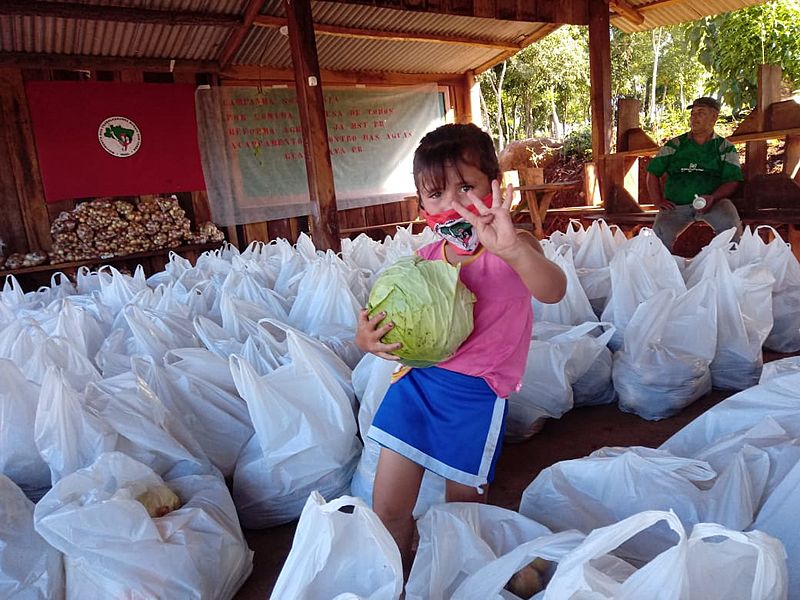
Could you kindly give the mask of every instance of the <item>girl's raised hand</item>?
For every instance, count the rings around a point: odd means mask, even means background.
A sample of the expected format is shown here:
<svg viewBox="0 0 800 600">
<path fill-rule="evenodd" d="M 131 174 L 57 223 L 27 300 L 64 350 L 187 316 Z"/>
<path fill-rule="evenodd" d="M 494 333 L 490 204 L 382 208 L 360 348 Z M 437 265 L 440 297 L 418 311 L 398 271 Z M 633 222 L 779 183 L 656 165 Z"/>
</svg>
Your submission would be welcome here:
<svg viewBox="0 0 800 600">
<path fill-rule="evenodd" d="M 355 341 L 358 348 L 365 352 L 372 353 L 384 359 L 395 361 L 400 359 L 395 355 L 391 354 L 391 352 L 400 348 L 401 343 L 385 344 L 381 340 L 385 334 L 392 329 L 393 323 L 380 324 L 386 317 L 386 312 L 379 312 L 370 319 L 368 309 L 360 309 L 358 317 L 358 321 Z"/>
<path fill-rule="evenodd" d="M 509 184 L 504 195 L 501 194 L 499 181 L 493 179 L 491 183 L 493 200 L 491 208 L 487 207 L 479 197 L 471 190 L 466 194 L 478 211 L 477 216 L 456 202 L 452 203 L 452 208 L 471 223 L 477 233 L 480 243 L 490 252 L 501 257 L 517 249 L 519 243 L 515 227 L 511 218 L 510 211 L 513 194 L 513 186 Z"/>
</svg>

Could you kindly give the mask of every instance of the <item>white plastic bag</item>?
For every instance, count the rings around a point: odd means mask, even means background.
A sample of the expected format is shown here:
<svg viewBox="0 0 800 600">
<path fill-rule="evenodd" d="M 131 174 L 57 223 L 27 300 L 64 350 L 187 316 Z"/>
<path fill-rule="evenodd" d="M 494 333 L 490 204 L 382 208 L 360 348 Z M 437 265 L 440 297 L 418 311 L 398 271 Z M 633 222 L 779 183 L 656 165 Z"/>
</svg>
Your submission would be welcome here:
<svg viewBox="0 0 800 600">
<path fill-rule="evenodd" d="M 398 600 L 403 589 L 403 573 L 400 553 L 395 542 L 378 517 L 358 498 L 344 496 L 327 503 L 318 492 L 312 492 L 302 510 L 291 549 L 270 596 L 271 600 L 311 600 L 355 597 L 366 600 Z"/>
<path fill-rule="evenodd" d="M 567 279 L 567 286 L 565 295 L 559 302 L 552 304 L 544 304 L 533 298 L 531 300 L 536 323 L 543 321 L 570 325 L 577 325 L 587 321 L 596 321 L 597 318 L 582 286 L 573 262 L 572 249 L 566 245 L 556 248 L 546 240 L 541 243 L 546 256 L 561 268 Z"/>
<path fill-rule="evenodd" d="M 246 404 L 238 394 L 231 394 L 209 382 L 173 365 L 161 367 L 150 357 L 133 357 L 132 362 L 132 371 L 146 382 L 171 413 L 177 416 L 191 433 L 210 460 L 220 471 L 224 477 L 232 476 L 240 452 L 254 432 Z"/>
<path fill-rule="evenodd" d="M 532 339 L 529 346 L 526 366 L 519 390 L 509 394 L 506 422 L 505 440 L 509 442 L 518 442 L 526 440 L 541 430 L 547 418 L 558 418 L 573 408 L 573 391 L 565 368 L 570 354 L 569 347 L 545 340 Z"/>
<path fill-rule="evenodd" d="M 771 226 L 759 226 L 754 229 L 746 228 L 731 260 L 737 267 L 750 264 L 756 264 L 767 268 L 775 278 L 772 296 L 772 304 L 774 324 L 764 344 L 769 349 L 784 353 L 800 351 L 800 264 L 787 243 L 783 240 L 778 232 Z M 769 243 L 765 243 L 759 234 L 761 230 L 768 230 L 773 238 Z"/>
<path fill-rule="evenodd" d="M 237 355 L 230 356 L 230 366 L 239 394 L 246 400 L 255 432 L 239 457 L 234 476 L 233 493 L 241 521 L 248 528 L 260 528 L 286 523 L 298 517 L 310 491 L 317 490 L 332 497 L 337 497 L 347 492 L 361 449 L 357 436 L 356 422 L 350 399 L 313 348 L 313 344 L 289 331 L 286 336 L 292 362 L 268 374 L 260 375 L 246 359 Z"/>
<path fill-rule="evenodd" d="M 626 448 L 603 448 L 584 458 L 559 462 L 541 471 L 522 494 L 520 513 L 557 531 L 576 529 L 586 533 L 646 510 L 673 510 L 686 526 L 708 521 L 721 523 L 739 531 L 750 525 L 762 493 L 769 460 L 763 452 L 750 448 L 741 449 L 718 474 L 704 461 L 673 456 L 669 452 L 641 447 Z M 652 528 L 647 534 L 628 543 L 618 555 L 627 559 L 649 560 L 670 545 L 670 536 L 663 528 Z M 752 471 L 747 467 L 759 460 Z"/>
<path fill-rule="evenodd" d="M 330 258 L 327 254 L 325 258 L 317 259 L 308 266 L 298 289 L 296 298 L 289 314 L 288 322 L 293 326 L 330 347 L 350 368 L 354 368 L 364 354 L 355 345 L 355 333 L 359 308 L 366 303 L 366 297 L 359 299 L 353 294 L 347 281 L 345 271 L 350 270 L 334 254 Z"/>
<path fill-rule="evenodd" d="M 61 600 L 64 596 L 64 577 L 62 555 L 52 547 L 35 531 L 33 519 L 34 505 L 10 479 L 0 473 L 0 597 L 7 598 L 33 600 Z"/>
<path fill-rule="evenodd" d="M 463 580 L 452 596 L 452 600 L 488 600 L 518 598 L 514 594 L 504 588 L 512 577 L 538 557 L 552 563 L 542 578 L 542 582 L 545 586 L 555 568 L 553 563 L 557 563 L 582 542 L 585 536 L 577 531 L 566 531 L 541 536 L 518 546 L 509 552 L 490 562 Z M 532 597 L 539 598 L 541 593 Z M 523 596 L 522 600 L 529 600 Z"/>
<path fill-rule="evenodd" d="M 252 552 L 248 549 L 237 520 L 234 506 L 224 482 L 215 475 L 195 475 L 170 480 L 166 485 L 181 499 L 182 507 L 161 517 L 152 518 L 136 497 L 149 488 L 165 484 L 160 477 L 146 466 L 119 452 L 102 454 L 95 463 L 64 478 L 37 504 L 34 514 L 35 530 L 53 546 L 65 554 L 69 600 L 105 600 L 109 598 L 232 598 L 252 571 Z"/>
<path fill-rule="evenodd" d="M 664 289 L 672 290 L 678 296 L 686 291 L 686 286 L 674 260 L 662 242 L 648 229 L 643 229 L 637 236 L 620 246 L 610 263 L 611 294 L 602 315 L 603 321 L 612 323 L 618 328 L 609 345 L 612 350 L 620 349 L 629 323 L 640 304 Z"/>
<path fill-rule="evenodd" d="M 448 600 L 467 577 L 526 542 L 551 533 L 546 527 L 515 512 L 500 507 L 476 503 L 448 503 L 432 507 L 418 522 L 419 544 L 406 588 L 406 600 Z"/>
<path fill-rule="evenodd" d="M 671 416 L 711 390 L 710 363 L 716 348 L 716 314 L 715 289 L 712 281 L 704 281 L 677 298 L 672 290 L 666 289 L 659 292 L 639 306 L 628 324 L 623 349 L 615 354 L 612 375 L 621 410 L 634 413 L 646 419 L 655 420 Z"/>
<path fill-rule="evenodd" d="M 690 598 L 687 568 L 687 542 L 685 532 L 678 518 L 672 512 L 646 511 L 632 516 L 617 523 L 592 531 L 574 551 L 566 555 L 559 564 L 544 594 L 544 600 L 578 600 L 582 599 L 601 600 L 682 600 Z M 654 525 L 663 521 L 678 539 L 673 546 L 663 552 L 639 569 L 611 554 L 619 546 Z"/>
<path fill-rule="evenodd" d="M 38 500 L 51 485 L 49 468 L 40 455 L 34 440 L 34 430 L 40 387 L 26 379 L 15 364 L 5 359 L 0 359 L 0 424 L 0 473 L 8 477 L 30 497 Z"/>
<path fill-rule="evenodd" d="M 757 384 L 762 364 L 762 345 L 772 327 L 771 295 L 774 278 L 765 267 L 757 265 L 747 265 L 732 271 L 725 253 L 722 249 L 716 248 L 705 256 L 700 267 L 694 271 L 693 280 L 714 282 L 718 339 L 716 352 L 710 367 L 713 387 L 720 389 L 744 389 Z"/>
<path fill-rule="evenodd" d="M 787 576 L 783 547 L 778 540 L 758 531 L 745 533 L 730 530 L 716 524 L 697 524 L 688 537 L 681 523 L 672 512 L 645 511 L 613 525 L 592 531 L 582 544 L 560 562 L 544 594 L 544 600 L 777 600 L 785 600 L 787 593 Z M 672 546 L 638 569 L 620 560 L 611 554 L 619 545 L 663 520 L 671 530 L 676 540 Z"/>
</svg>

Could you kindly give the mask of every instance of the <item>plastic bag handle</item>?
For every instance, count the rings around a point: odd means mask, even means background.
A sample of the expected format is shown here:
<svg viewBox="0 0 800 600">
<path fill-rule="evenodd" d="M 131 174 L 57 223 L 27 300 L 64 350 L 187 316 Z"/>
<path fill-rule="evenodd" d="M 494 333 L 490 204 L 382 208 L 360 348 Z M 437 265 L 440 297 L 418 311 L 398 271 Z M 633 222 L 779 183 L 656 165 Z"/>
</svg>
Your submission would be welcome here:
<svg viewBox="0 0 800 600">
<path fill-rule="evenodd" d="M 60 284 L 56 283 L 59 278 L 62 284 L 66 281 L 69 281 L 66 275 L 62 271 L 57 271 L 52 274 L 50 279 L 50 283 L 51 287 L 55 287 Z"/>
<path fill-rule="evenodd" d="M 754 235 L 757 235 L 758 231 L 762 229 L 766 229 L 770 230 L 777 239 L 783 241 L 782 237 L 779 233 L 773 226 L 766 224 L 755 226 L 754 231 Z"/>
<path fill-rule="evenodd" d="M 549 339 L 558 341 L 563 340 L 574 340 L 586 335 L 597 327 L 608 327 L 606 331 L 596 338 L 602 345 L 606 345 L 616 331 L 616 327 L 613 323 L 607 322 L 588 321 L 575 326 L 568 330 Z"/>
<path fill-rule="evenodd" d="M 770 553 L 763 545 L 756 542 L 746 533 L 729 529 L 717 523 L 699 523 L 694 526 L 690 536 L 690 541 L 705 539 L 711 537 L 725 537 L 732 540 L 755 548 L 757 552 L 756 568 L 751 589 L 752 598 L 760 598 L 764 590 L 769 588 L 774 580 L 775 574 L 769 573 L 766 557 Z M 782 549 L 782 545 L 778 542 L 775 546 Z M 785 553 L 779 559 L 785 560 Z"/>
<path fill-rule="evenodd" d="M 351 506 L 355 508 L 368 508 L 365 502 L 361 498 L 350 496 L 342 496 L 333 500 L 318 508 L 324 513 L 329 513 L 336 512 L 340 509 L 347 506 Z"/>
<path fill-rule="evenodd" d="M 668 511 L 650 510 L 635 514 L 615 524 L 595 530 L 589 534 L 584 542 L 569 555 L 565 557 L 562 563 L 564 570 L 569 565 L 575 566 L 597 557 L 607 554 L 632 538 L 637 534 L 662 521 L 666 522 L 670 529 L 678 535 L 679 539 L 678 544 L 686 543 L 686 533 L 678 517 L 672 510 Z"/>
</svg>

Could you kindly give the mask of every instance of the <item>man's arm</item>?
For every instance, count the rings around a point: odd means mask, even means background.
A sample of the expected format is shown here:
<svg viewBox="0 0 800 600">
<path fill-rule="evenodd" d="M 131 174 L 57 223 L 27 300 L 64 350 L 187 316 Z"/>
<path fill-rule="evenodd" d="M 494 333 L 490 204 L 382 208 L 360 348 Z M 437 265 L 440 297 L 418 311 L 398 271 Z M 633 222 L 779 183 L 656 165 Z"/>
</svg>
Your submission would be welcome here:
<svg viewBox="0 0 800 600">
<path fill-rule="evenodd" d="M 701 196 L 706 199 L 706 205 L 703 209 L 696 211 L 699 213 L 704 213 L 709 211 L 717 200 L 725 198 L 730 198 L 732 194 L 736 191 L 739 185 L 739 181 L 729 181 L 720 185 L 713 193 Z"/>
<path fill-rule="evenodd" d="M 663 192 L 663 188 L 661 183 L 661 179 L 652 173 L 648 172 L 646 178 L 646 185 L 649 196 L 655 206 L 660 210 L 672 210 L 676 207 L 674 203 L 664 198 Z"/>
</svg>

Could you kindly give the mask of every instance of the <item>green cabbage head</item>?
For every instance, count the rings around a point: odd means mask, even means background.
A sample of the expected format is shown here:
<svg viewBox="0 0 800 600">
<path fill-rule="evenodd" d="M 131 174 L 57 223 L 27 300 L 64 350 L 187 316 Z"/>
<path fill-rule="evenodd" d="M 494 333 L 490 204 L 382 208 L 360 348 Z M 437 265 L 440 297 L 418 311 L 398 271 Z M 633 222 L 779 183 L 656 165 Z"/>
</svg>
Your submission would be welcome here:
<svg viewBox="0 0 800 600">
<path fill-rule="evenodd" d="M 434 365 L 451 356 L 472 332 L 474 295 L 459 279 L 459 269 L 443 261 L 435 260 L 425 260 L 417 256 L 411 256 L 399 260 L 383 272 L 375 282 L 370 293 L 367 307 L 371 316 L 383 310 L 387 315 L 385 322 L 392 322 L 396 325 L 381 340 L 388 344 L 400 342 L 403 346 L 394 352 L 403 364 L 413 367 L 426 367 Z"/>
</svg>

